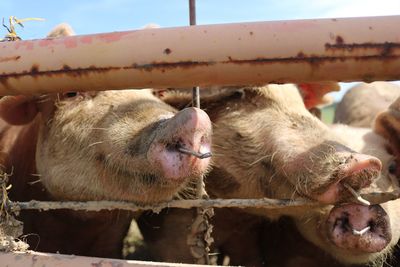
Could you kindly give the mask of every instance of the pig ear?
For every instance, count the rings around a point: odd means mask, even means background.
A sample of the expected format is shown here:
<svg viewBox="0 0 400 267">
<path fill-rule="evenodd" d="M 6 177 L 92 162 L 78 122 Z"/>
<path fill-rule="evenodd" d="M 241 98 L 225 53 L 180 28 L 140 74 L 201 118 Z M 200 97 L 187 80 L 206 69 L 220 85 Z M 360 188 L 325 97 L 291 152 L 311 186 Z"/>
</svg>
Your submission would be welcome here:
<svg viewBox="0 0 400 267">
<path fill-rule="evenodd" d="M 61 23 L 53 28 L 47 35 L 48 38 L 52 38 L 70 36 L 75 35 L 75 33 L 71 26 L 69 24 L 65 23 Z"/>
<path fill-rule="evenodd" d="M 395 102 L 391 104 L 387 110 L 378 114 L 375 120 L 374 127 L 374 131 L 384 137 L 389 142 L 390 146 L 389 147 L 396 156 L 400 156 L 400 96 Z"/>
<path fill-rule="evenodd" d="M 186 90 L 164 89 L 153 89 L 153 94 L 164 102 L 173 107 L 179 110 L 191 105 L 191 89 L 190 91 Z"/>
<path fill-rule="evenodd" d="M 14 125 L 21 125 L 26 124 L 32 121 L 36 116 L 38 112 L 37 106 L 34 97 L 30 96 L 5 96 L 0 99 L 0 117 L 8 123 Z"/>
<path fill-rule="evenodd" d="M 298 87 L 302 95 L 306 108 L 309 109 L 317 106 L 323 104 L 328 104 L 332 102 L 332 99 L 325 95 L 332 91 L 339 91 L 341 86 L 336 82 L 328 81 L 326 82 L 317 82 L 301 83 L 297 84 Z"/>
</svg>

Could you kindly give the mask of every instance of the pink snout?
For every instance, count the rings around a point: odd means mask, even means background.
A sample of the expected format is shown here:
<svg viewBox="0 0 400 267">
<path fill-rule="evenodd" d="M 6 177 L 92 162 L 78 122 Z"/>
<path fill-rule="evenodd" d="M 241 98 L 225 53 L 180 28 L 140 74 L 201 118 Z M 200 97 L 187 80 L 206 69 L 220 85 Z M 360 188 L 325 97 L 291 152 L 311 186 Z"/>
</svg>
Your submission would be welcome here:
<svg viewBox="0 0 400 267">
<path fill-rule="evenodd" d="M 387 214 L 380 205 L 375 205 L 367 206 L 356 204 L 346 204 L 332 208 L 326 223 L 326 229 L 328 237 L 334 245 L 340 248 L 357 252 L 373 253 L 382 251 L 391 241 L 391 232 L 389 218 Z"/>
<path fill-rule="evenodd" d="M 166 122 L 163 128 L 153 142 L 148 153 L 148 158 L 151 162 L 160 167 L 164 177 L 168 179 L 179 180 L 189 177 L 198 176 L 206 172 L 210 161 L 211 139 L 212 129 L 211 122 L 207 114 L 202 110 L 195 108 L 186 108 L 178 113 Z"/>
</svg>

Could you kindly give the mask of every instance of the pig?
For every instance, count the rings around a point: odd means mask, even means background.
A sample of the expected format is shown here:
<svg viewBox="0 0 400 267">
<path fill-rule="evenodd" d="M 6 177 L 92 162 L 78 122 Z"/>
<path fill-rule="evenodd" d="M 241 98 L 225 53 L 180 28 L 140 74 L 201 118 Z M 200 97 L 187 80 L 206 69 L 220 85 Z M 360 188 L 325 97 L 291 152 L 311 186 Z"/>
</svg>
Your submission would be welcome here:
<svg viewBox="0 0 400 267">
<path fill-rule="evenodd" d="M 375 117 L 379 112 L 383 112 L 396 98 L 400 96 L 400 86 L 394 83 L 379 81 L 369 83 L 360 83 L 349 89 L 338 104 L 335 113 L 334 122 L 358 127 L 372 127 L 373 122 Z"/>
<path fill-rule="evenodd" d="M 334 207 L 328 207 L 325 211 L 318 209 L 304 211 L 303 216 L 294 216 L 296 224 L 292 223 L 278 226 L 283 229 L 284 235 L 274 239 L 275 242 L 271 242 L 270 237 L 276 232 L 276 223 L 271 223 L 275 228 L 267 230 L 266 243 L 269 248 L 265 256 L 267 264 L 276 264 L 280 266 L 339 266 L 351 264 L 366 264 L 376 266 L 380 266 L 391 258 L 391 253 L 399 239 L 398 209 L 400 208 L 400 201 L 396 200 L 380 205 L 374 205 L 368 208 L 362 205 L 352 204 L 345 204 Z M 400 101 L 397 100 L 388 111 L 378 116 L 374 131 L 370 129 L 351 127 L 343 125 L 333 125 L 331 130 L 343 138 L 341 143 L 356 151 L 373 155 L 379 158 L 383 164 L 381 176 L 370 186 L 362 190 L 366 193 L 373 191 L 393 191 L 397 189 L 400 176 L 399 159 L 399 143 L 395 140 L 399 134 L 400 129 L 394 117 L 399 110 L 393 107 Z M 374 225 L 375 229 L 371 230 L 360 236 L 351 233 L 350 227 L 361 227 L 369 225 Z M 283 253 L 271 252 L 271 243 L 286 248 L 290 245 L 293 249 L 281 251 Z"/>
<path fill-rule="evenodd" d="M 185 190 L 208 170 L 209 158 L 200 159 L 190 154 L 191 152 L 203 155 L 210 152 L 211 140 L 211 121 L 205 112 L 196 108 L 189 108 L 179 111 L 166 104 L 153 95 L 151 89 L 98 92 L 69 92 L 39 96 L 4 96 L 0 101 L 1 150 L 0 161 L 3 172 L 9 173 L 12 186 L 9 195 L 10 199 L 15 201 L 40 200 L 53 200 L 72 201 L 115 200 L 132 201 L 139 204 L 152 204 L 190 194 Z M 21 211 L 19 218 L 24 224 L 24 237 L 33 249 L 46 252 L 55 252 L 93 256 L 119 258 L 122 254 L 122 243 L 132 219 L 140 214 L 124 211 L 111 211 L 89 212 L 66 210 L 42 211 Z M 62 24 L 50 33 L 70 33 L 69 29 Z"/>
<path fill-rule="evenodd" d="M 308 198 L 318 201 L 322 204 L 334 204 L 353 199 L 351 193 L 345 188 L 345 184 L 357 191 L 370 186 L 378 176 L 382 167 L 379 159 L 373 156 L 358 153 L 340 143 L 341 138 L 324 124 L 308 112 L 297 87 L 291 84 L 281 85 L 271 84 L 263 87 L 225 88 L 211 90 L 203 89 L 201 105 L 213 121 L 213 166 L 205 181 L 208 193 L 215 198 L 267 198 L 285 199 Z M 244 210 L 254 216 L 255 223 L 247 223 L 255 228 L 259 227 L 257 215 L 274 221 L 284 215 L 301 217 L 304 211 L 292 208 L 275 210 L 256 208 Z M 225 237 L 215 238 L 215 249 L 227 251 L 238 251 L 228 244 L 239 234 L 245 237 L 246 229 L 243 227 L 230 236 L 224 233 Z M 191 100 L 183 93 L 173 93 L 163 92 L 160 97 L 166 102 L 178 108 L 186 106 Z M 150 229 L 144 229 L 150 225 L 155 216 L 138 220 L 145 239 L 152 234 Z M 183 261 L 188 259 L 184 249 L 180 247 L 169 255 L 169 260 Z M 218 222 L 218 217 L 223 219 L 228 216 L 218 216 L 220 210 L 216 210 L 214 225 L 224 225 L 219 230 L 226 231 L 236 228 L 227 221 L 223 223 Z M 238 258 L 230 263 L 234 265 L 248 264 L 244 258 Z M 261 266 L 263 261 L 261 256 L 251 264 L 255 266 Z M 163 243 L 159 234 L 156 245 Z M 160 219 L 161 223 L 168 224 L 168 219 Z M 168 210 L 169 215 L 175 211 Z M 216 228 L 216 235 L 220 231 Z M 168 239 L 179 240 L 172 237 Z M 181 245 L 186 242 L 181 240 Z"/>
<path fill-rule="evenodd" d="M 338 262 L 362 264 L 366 263 L 370 266 L 382 266 L 386 261 L 391 266 L 398 263 L 391 254 L 399 239 L 400 231 L 398 212 L 400 205 L 400 200 L 395 200 L 390 202 L 379 205 L 366 206 L 350 204 L 343 204 L 323 211 L 319 209 L 309 210 L 305 212 L 303 217 L 297 217 L 288 227 L 287 224 L 279 226 L 285 229 L 277 241 L 272 243 L 282 247 L 287 247 L 288 243 L 296 249 L 286 250 L 281 253 L 269 253 L 271 249 L 270 241 L 265 242 L 269 247 L 266 258 L 280 266 L 340 266 Z M 374 129 L 360 128 L 337 124 L 332 126 L 332 130 L 344 138 L 343 143 L 357 151 L 371 154 L 376 156 L 382 161 L 383 165 L 381 176 L 367 191 L 393 191 L 398 189 L 400 177 L 400 148 L 398 138 L 400 131 L 400 119 L 398 115 L 400 110 L 400 99 L 396 99 L 386 110 L 378 115 L 373 123 Z M 372 229 L 361 235 L 351 233 L 351 228 L 355 227 L 361 229 L 369 225 Z M 265 236 L 267 241 L 276 230 L 276 227 L 268 230 Z M 373 108 L 370 112 L 377 112 Z M 351 109 L 345 112 L 352 113 Z M 364 102 L 367 107 L 369 102 Z"/>
<path fill-rule="evenodd" d="M 400 230 L 399 216 L 397 211 L 400 207 L 400 199 L 378 205 L 366 206 L 362 204 L 350 203 L 343 203 L 318 209 L 310 209 L 303 211 L 303 216 L 293 216 L 296 227 L 303 237 L 329 254 L 340 262 L 347 264 L 381 264 L 391 252 L 399 240 Z M 346 143 L 344 138 L 342 142 L 356 151 L 368 153 L 379 158 L 382 163 L 382 172 L 379 178 L 368 187 L 361 190 L 362 193 L 377 192 L 389 192 L 398 189 L 399 167 L 397 163 L 398 158 L 387 151 L 388 144 L 393 145 L 392 141 L 383 138 L 370 129 L 349 127 L 344 125 L 334 125 L 333 131 L 348 139 Z M 377 119 L 378 124 L 382 123 Z M 366 229 L 364 233 L 359 233 Z"/>
<path fill-rule="evenodd" d="M 263 87 L 253 87 L 234 90 L 229 89 L 219 94 L 217 98 L 203 99 L 202 105 L 214 124 L 213 133 L 213 169 L 207 177 L 206 183 L 210 185 L 208 190 L 211 195 L 224 198 L 259 198 L 263 197 L 292 199 L 299 197 L 305 197 L 329 204 L 338 202 L 351 196 L 347 191 L 343 189 L 343 184 L 347 183 L 357 190 L 369 186 L 377 176 L 381 168 L 381 162 L 375 157 L 357 153 L 339 143 L 340 138 L 334 134 L 328 127 L 308 112 L 296 86 L 290 84 L 282 85 L 271 84 Z M 273 216 L 272 210 L 269 216 Z"/>
</svg>

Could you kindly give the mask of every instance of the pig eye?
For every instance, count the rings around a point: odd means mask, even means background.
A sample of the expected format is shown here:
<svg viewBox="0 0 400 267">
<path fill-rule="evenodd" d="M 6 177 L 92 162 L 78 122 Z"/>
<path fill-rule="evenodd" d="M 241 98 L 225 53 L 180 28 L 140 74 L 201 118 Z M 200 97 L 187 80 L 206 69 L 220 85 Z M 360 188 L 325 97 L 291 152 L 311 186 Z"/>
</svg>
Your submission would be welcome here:
<svg viewBox="0 0 400 267">
<path fill-rule="evenodd" d="M 321 120 L 322 114 L 321 109 L 314 107 L 312 108 L 310 108 L 309 111 L 310 113 L 320 120 Z"/>
<path fill-rule="evenodd" d="M 395 175 L 397 170 L 397 163 L 394 161 L 393 161 L 389 164 L 388 169 L 389 173 L 393 175 Z"/>
<path fill-rule="evenodd" d="M 75 97 L 79 94 L 76 92 L 66 92 L 68 93 L 64 93 L 64 95 L 66 98 L 70 98 Z"/>
</svg>

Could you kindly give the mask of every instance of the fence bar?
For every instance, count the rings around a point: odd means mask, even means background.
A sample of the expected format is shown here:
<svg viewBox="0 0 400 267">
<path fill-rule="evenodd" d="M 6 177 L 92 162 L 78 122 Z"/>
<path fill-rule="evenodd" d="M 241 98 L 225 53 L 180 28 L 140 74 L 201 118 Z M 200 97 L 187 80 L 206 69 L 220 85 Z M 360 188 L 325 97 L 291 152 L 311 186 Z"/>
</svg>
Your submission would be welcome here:
<svg viewBox="0 0 400 267">
<path fill-rule="evenodd" d="M 75 91 L 153 87 L 152 88 L 205 86 L 214 85 L 234 85 L 328 80 L 349 81 L 395 80 L 400 78 L 400 16 L 283 21 L 261 22 L 154 29 L 86 35 L 53 39 L 32 40 L 0 43 L 0 95 L 13 94 L 28 94 L 67 91 Z"/>
<path fill-rule="evenodd" d="M 203 265 L 183 264 L 159 262 L 151 262 L 128 260 L 122 260 L 102 258 L 67 255 L 47 253 L 42 253 L 31 251 L 27 253 L 19 253 L 15 252 L 11 253 L 0 252 L 0 258 L 1 266 L 26 267 L 26 266 L 37 267 L 47 266 L 68 267 L 72 266 L 77 267 L 109 267 L 113 266 L 124 267 L 185 267 L 205 266 Z"/>
<path fill-rule="evenodd" d="M 148 205 L 138 205 L 132 202 L 114 201 L 92 201 L 82 202 L 70 201 L 66 202 L 44 201 L 12 202 L 8 202 L 6 206 L 12 210 L 33 209 L 45 210 L 60 209 L 66 209 L 79 210 L 94 211 L 118 209 L 134 211 L 147 210 L 151 210 L 158 212 L 165 208 L 182 208 L 187 209 L 196 207 L 211 208 L 209 207 L 220 208 L 231 207 L 240 208 L 252 208 L 275 209 L 281 209 L 287 207 L 305 207 L 303 206 L 314 207 L 321 206 L 321 203 L 305 199 L 296 199 L 292 200 L 288 199 L 277 199 L 262 198 L 258 199 L 205 199 L 183 200 L 174 200 L 158 204 Z M 397 199 L 400 197 L 400 190 L 395 190 L 391 192 L 374 192 L 366 194 L 362 194 L 363 198 L 368 200 L 372 204 L 378 204 Z"/>
</svg>

